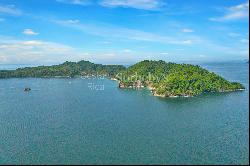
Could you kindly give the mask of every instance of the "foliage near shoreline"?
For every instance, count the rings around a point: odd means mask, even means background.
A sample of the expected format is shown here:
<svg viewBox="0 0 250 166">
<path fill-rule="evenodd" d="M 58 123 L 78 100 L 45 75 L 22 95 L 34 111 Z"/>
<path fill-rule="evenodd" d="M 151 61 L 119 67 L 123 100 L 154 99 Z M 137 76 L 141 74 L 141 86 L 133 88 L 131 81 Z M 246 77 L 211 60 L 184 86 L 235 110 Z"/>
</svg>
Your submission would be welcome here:
<svg viewBox="0 0 250 166">
<path fill-rule="evenodd" d="M 117 75 L 117 79 L 120 81 L 120 85 L 124 88 L 135 87 L 135 83 L 139 80 L 140 84 L 136 84 L 138 86 L 145 87 L 149 87 L 153 90 L 153 94 L 157 96 L 169 97 L 174 96 L 194 96 L 202 93 L 211 92 L 225 92 L 230 91 L 241 90 L 245 88 L 239 83 L 234 82 L 230 82 L 226 80 L 220 76 L 214 73 L 200 67 L 196 65 L 182 64 L 169 63 L 162 61 L 151 61 L 145 60 L 134 65 L 130 67 L 126 70 L 122 72 Z"/>
<path fill-rule="evenodd" d="M 81 60 L 83 61 L 75 62 L 66 62 L 62 64 L 58 65 L 48 66 L 28 67 L 24 68 L 20 68 L 16 70 L 4 70 L 0 71 L 0 78 L 4 78 L 19 77 L 19 78 L 24 77 L 71 77 L 87 75 L 95 75 L 97 74 L 110 76 L 111 77 L 115 75 L 119 72 L 126 69 L 124 66 L 118 65 L 105 65 L 90 63 L 92 62 Z"/>
<path fill-rule="evenodd" d="M 154 95 L 166 97 L 179 96 L 194 96 L 202 93 L 211 92 L 225 92 L 246 89 L 240 83 L 230 82 L 218 75 L 196 65 L 184 64 L 168 63 L 164 61 L 154 61 L 144 60 L 126 69 L 124 66 L 118 65 L 104 65 L 91 63 L 91 62 L 82 60 L 78 62 L 66 62 L 60 65 L 32 67 L 20 68 L 16 70 L 4 70 L 0 71 L 0 78 L 10 78 L 14 77 L 18 78 L 27 77 L 73 77 L 91 75 L 103 75 L 119 80 L 119 87 L 124 88 L 134 88 L 149 87 L 152 91 Z"/>
</svg>

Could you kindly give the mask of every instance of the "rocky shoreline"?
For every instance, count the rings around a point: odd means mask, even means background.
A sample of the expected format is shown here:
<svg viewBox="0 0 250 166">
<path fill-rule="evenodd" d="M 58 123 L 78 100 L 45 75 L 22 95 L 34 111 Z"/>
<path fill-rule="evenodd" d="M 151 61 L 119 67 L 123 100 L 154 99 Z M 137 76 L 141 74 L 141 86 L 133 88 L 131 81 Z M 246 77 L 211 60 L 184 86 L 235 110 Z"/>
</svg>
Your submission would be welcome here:
<svg viewBox="0 0 250 166">
<path fill-rule="evenodd" d="M 123 83 L 117 79 L 113 78 L 110 79 L 113 80 L 118 81 L 118 87 L 122 89 L 141 89 L 146 87 L 151 92 L 153 96 L 158 97 L 167 98 L 171 98 L 186 97 L 184 98 L 194 97 L 194 95 L 184 94 L 180 95 L 164 94 L 166 95 L 162 94 L 157 94 L 156 90 L 155 89 L 152 85 L 148 84 L 147 86 L 143 86 L 141 82 L 142 81 L 136 81 L 132 84 L 134 85 L 127 86 Z M 232 92 L 237 91 L 243 91 L 246 89 L 237 89 L 233 90 L 222 90 L 218 92 L 220 93 Z"/>
<path fill-rule="evenodd" d="M 146 87 L 151 92 L 153 96 L 158 97 L 163 97 L 163 98 L 167 97 L 171 98 L 184 97 L 192 97 L 194 96 L 186 95 L 181 96 L 173 95 L 167 95 L 157 94 L 154 87 L 151 85 L 143 86 L 141 82 L 140 81 L 136 81 L 132 86 L 127 86 L 123 83 L 120 81 L 116 79 L 112 79 L 110 80 L 114 80 L 118 81 L 118 87 L 122 89 L 141 89 Z"/>
<path fill-rule="evenodd" d="M 124 89 L 130 89 L 128 88 L 133 89 L 139 89 L 144 88 L 144 85 L 140 82 L 142 81 L 137 80 L 139 81 L 135 81 L 133 84 L 133 85 L 128 86 L 123 83 L 120 81 L 119 82 L 118 87 Z"/>
</svg>

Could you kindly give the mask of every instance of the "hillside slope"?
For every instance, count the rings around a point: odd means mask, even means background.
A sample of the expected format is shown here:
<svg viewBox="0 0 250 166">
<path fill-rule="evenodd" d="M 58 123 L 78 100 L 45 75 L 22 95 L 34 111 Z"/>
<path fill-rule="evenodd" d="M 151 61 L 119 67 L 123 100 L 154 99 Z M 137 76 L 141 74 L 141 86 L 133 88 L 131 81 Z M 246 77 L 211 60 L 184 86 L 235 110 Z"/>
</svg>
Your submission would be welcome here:
<svg viewBox="0 0 250 166">
<path fill-rule="evenodd" d="M 94 74 L 94 75 L 98 74 L 103 75 L 107 75 L 111 77 L 122 71 L 126 69 L 124 66 L 118 65 L 105 65 L 90 63 L 92 62 L 81 60 L 83 61 L 75 62 L 66 62 L 62 64 L 58 65 L 48 66 L 28 67 L 24 68 L 20 68 L 16 70 L 4 70 L 0 71 L 0 78 L 23 77 L 72 77 L 86 75 L 90 75 Z"/>
<path fill-rule="evenodd" d="M 119 81 L 119 88 L 137 88 L 146 87 L 150 88 L 155 96 L 169 97 L 178 96 L 193 96 L 198 95 L 202 93 L 213 92 L 226 92 L 231 91 L 242 90 L 245 88 L 240 83 L 230 82 L 226 80 L 220 76 L 214 73 L 195 65 L 183 64 L 169 63 L 162 61 L 151 61 L 145 60 L 134 65 L 130 67 L 126 70 L 119 73 L 116 77 Z"/>
</svg>

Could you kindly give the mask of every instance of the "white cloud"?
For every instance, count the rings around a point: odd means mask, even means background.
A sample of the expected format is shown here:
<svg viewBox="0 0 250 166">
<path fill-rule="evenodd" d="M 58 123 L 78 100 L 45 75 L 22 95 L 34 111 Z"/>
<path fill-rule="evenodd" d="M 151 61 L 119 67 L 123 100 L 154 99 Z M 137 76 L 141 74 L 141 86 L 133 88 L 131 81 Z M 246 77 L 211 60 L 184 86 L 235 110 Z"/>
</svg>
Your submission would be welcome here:
<svg viewBox="0 0 250 166">
<path fill-rule="evenodd" d="M 220 17 L 212 18 L 209 19 L 212 21 L 231 21 L 235 20 L 248 19 L 249 17 L 249 1 L 248 1 L 245 3 L 241 4 L 227 8 L 226 7 L 226 12 L 224 16 Z"/>
<path fill-rule="evenodd" d="M 72 23 L 67 20 L 55 20 L 51 21 L 62 26 L 68 27 L 82 32 L 85 33 L 97 36 L 104 37 L 108 38 L 109 40 L 113 39 L 122 41 L 127 40 L 137 41 L 154 42 L 166 44 L 171 44 L 184 45 L 189 44 L 198 43 L 200 39 L 199 38 L 194 36 L 189 39 L 185 39 L 181 36 L 179 37 L 175 37 L 163 35 L 156 34 L 154 33 L 146 32 L 139 30 L 131 29 L 122 27 L 118 27 L 110 24 L 97 23 L 93 24 L 79 23 Z"/>
<path fill-rule="evenodd" d="M 35 32 L 31 29 L 24 29 L 23 34 L 28 35 L 38 35 L 40 33 Z"/>
<path fill-rule="evenodd" d="M 249 49 L 245 49 L 247 50 L 241 50 L 239 53 L 242 55 L 246 55 L 249 59 Z"/>
<path fill-rule="evenodd" d="M 103 6 L 108 7 L 118 7 L 131 8 L 147 10 L 156 10 L 161 8 L 164 4 L 162 0 L 103 0 L 99 3 Z"/>
<path fill-rule="evenodd" d="M 0 56 L 0 64 L 4 64 L 9 62 L 8 61 L 6 57 L 1 55 Z"/>
<path fill-rule="evenodd" d="M 104 41 L 100 43 L 104 44 L 111 44 L 111 42 L 109 41 Z"/>
<path fill-rule="evenodd" d="M 239 19 L 246 18 L 250 15 L 244 11 L 236 11 L 238 12 L 233 12 L 228 14 L 221 18 L 221 20 L 235 20 Z"/>
<path fill-rule="evenodd" d="M 18 64 L 27 63 L 33 64 L 38 63 L 48 64 L 49 63 L 59 63 L 63 62 L 67 60 L 72 61 L 78 61 L 83 59 L 87 60 L 90 59 L 90 55 L 87 53 L 85 53 L 69 46 L 57 43 L 47 41 L 27 40 L 18 40 L 10 38 L 4 38 L 0 36 L 0 64 L 3 63 L 14 63 Z"/>
<path fill-rule="evenodd" d="M 41 45 L 44 43 L 41 41 L 34 40 L 30 40 L 28 41 L 24 41 L 20 44 L 27 46 L 36 46 Z"/>
<path fill-rule="evenodd" d="M 6 6 L 0 5 L 0 13 L 12 15 L 14 15 L 18 16 L 22 14 L 21 10 L 17 9 L 14 5 L 8 5 Z"/>
<path fill-rule="evenodd" d="M 70 24 L 76 24 L 80 22 L 79 20 L 66 20 L 66 22 L 68 22 Z"/>
<path fill-rule="evenodd" d="M 201 54 L 200 53 L 199 58 L 203 58 L 207 56 L 203 54 Z"/>
<path fill-rule="evenodd" d="M 187 33 L 191 33 L 195 31 L 193 29 L 185 28 L 181 30 L 183 31 L 181 32 Z"/>
<path fill-rule="evenodd" d="M 241 39 L 240 42 L 243 43 L 247 43 L 248 44 L 249 43 L 249 39 Z"/>
<path fill-rule="evenodd" d="M 67 61 L 74 61 L 74 62 L 82 60 L 88 60 L 92 62 L 106 64 L 123 64 L 139 61 L 138 58 L 127 52 L 116 51 L 114 50 L 111 52 L 102 50 L 93 52 L 86 52 L 79 49 L 74 48 L 70 46 L 58 43 L 48 41 L 34 40 L 19 40 L 11 37 L 1 36 L 0 34 L 0 64 L 45 64 L 43 65 L 52 64 L 56 64 L 61 63 Z"/>
<path fill-rule="evenodd" d="M 97 3 L 102 6 L 105 7 L 115 8 L 116 7 L 131 8 L 147 10 L 157 10 L 164 6 L 165 5 L 164 0 L 98 0 Z M 78 5 L 82 5 L 83 6 L 92 4 L 95 1 L 91 0 L 55 0 L 58 2 L 68 4 Z"/>
<path fill-rule="evenodd" d="M 124 49 L 123 52 L 128 53 L 132 52 L 132 50 L 128 49 Z"/>
<path fill-rule="evenodd" d="M 228 8 L 232 11 L 237 11 L 242 10 L 249 9 L 249 1 L 245 2 L 247 3 L 240 4 L 236 6 L 235 6 Z"/>
<path fill-rule="evenodd" d="M 90 1 L 88 0 L 57 0 L 55 1 L 67 4 L 80 5 L 84 5 L 82 6 L 90 4 Z"/>
<path fill-rule="evenodd" d="M 191 40 L 186 40 L 181 43 L 185 44 L 193 44 L 193 41 Z"/>
<path fill-rule="evenodd" d="M 228 34 L 228 36 L 233 37 L 237 37 L 241 36 L 241 34 L 232 32 Z"/>
<path fill-rule="evenodd" d="M 159 54 L 163 55 L 168 55 L 170 53 L 165 52 L 163 52 Z"/>
<path fill-rule="evenodd" d="M 91 54 L 95 55 L 91 61 L 94 62 L 104 64 L 128 64 L 135 63 L 137 62 L 145 59 L 143 55 L 141 54 L 136 56 L 133 54 L 120 51 L 119 50 L 105 51 L 101 50 L 103 51 L 98 51 Z"/>
<path fill-rule="evenodd" d="M 115 53 L 105 53 L 103 54 L 105 58 L 114 58 L 115 57 Z"/>
</svg>

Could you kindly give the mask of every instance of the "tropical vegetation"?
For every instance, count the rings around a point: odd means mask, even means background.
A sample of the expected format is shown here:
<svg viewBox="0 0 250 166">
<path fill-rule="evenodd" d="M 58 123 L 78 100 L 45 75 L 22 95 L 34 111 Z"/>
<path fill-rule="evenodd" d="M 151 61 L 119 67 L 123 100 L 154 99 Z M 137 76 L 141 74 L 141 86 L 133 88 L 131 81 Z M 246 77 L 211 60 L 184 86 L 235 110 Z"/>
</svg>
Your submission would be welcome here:
<svg viewBox="0 0 250 166">
<path fill-rule="evenodd" d="M 117 76 L 117 78 L 120 82 L 120 87 L 124 88 L 128 88 L 149 87 L 152 91 L 154 95 L 167 97 L 176 96 L 193 96 L 208 92 L 226 92 L 230 91 L 241 90 L 245 87 L 239 83 L 235 82 L 230 82 L 218 75 L 205 69 L 204 69 L 197 65 L 183 64 L 169 63 L 162 61 L 152 61 L 146 60 L 136 64 L 121 72 Z"/>
<path fill-rule="evenodd" d="M 171 97 L 174 96 L 193 96 L 209 92 L 225 92 L 245 89 L 242 84 L 235 82 L 231 82 L 218 75 L 203 68 L 197 65 L 183 64 L 172 63 L 163 61 L 153 61 L 145 60 L 138 63 L 127 68 L 121 65 L 108 65 L 96 64 L 84 60 L 77 62 L 66 62 L 60 65 L 46 66 L 19 68 L 15 70 L 0 70 L 0 78 L 25 77 L 73 77 L 91 75 L 99 75 L 106 76 L 110 78 L 114 78 L 119 81 L 119 88 L 139 88 L 146 87 L 150 88 L 155 96 Z"/>
<path fill-rule="evenodd" d="M 68 61 L 64 63 L 59 65 L 47 66 L 30 67 L 15 69 L 17 70 L 4 70 L 0 71 L 0 78 L 21 77 L 72 77 L 90 75 L 105 75 L 110 77 L 114 77 L 115 75 L 121 71 L 127 69 L 123 66 L 121 65 L 105 65 L 90 63 L 92 62 L 81 60 L 83 61 L 75 62 L 68 62 Z"/>
</svg>

